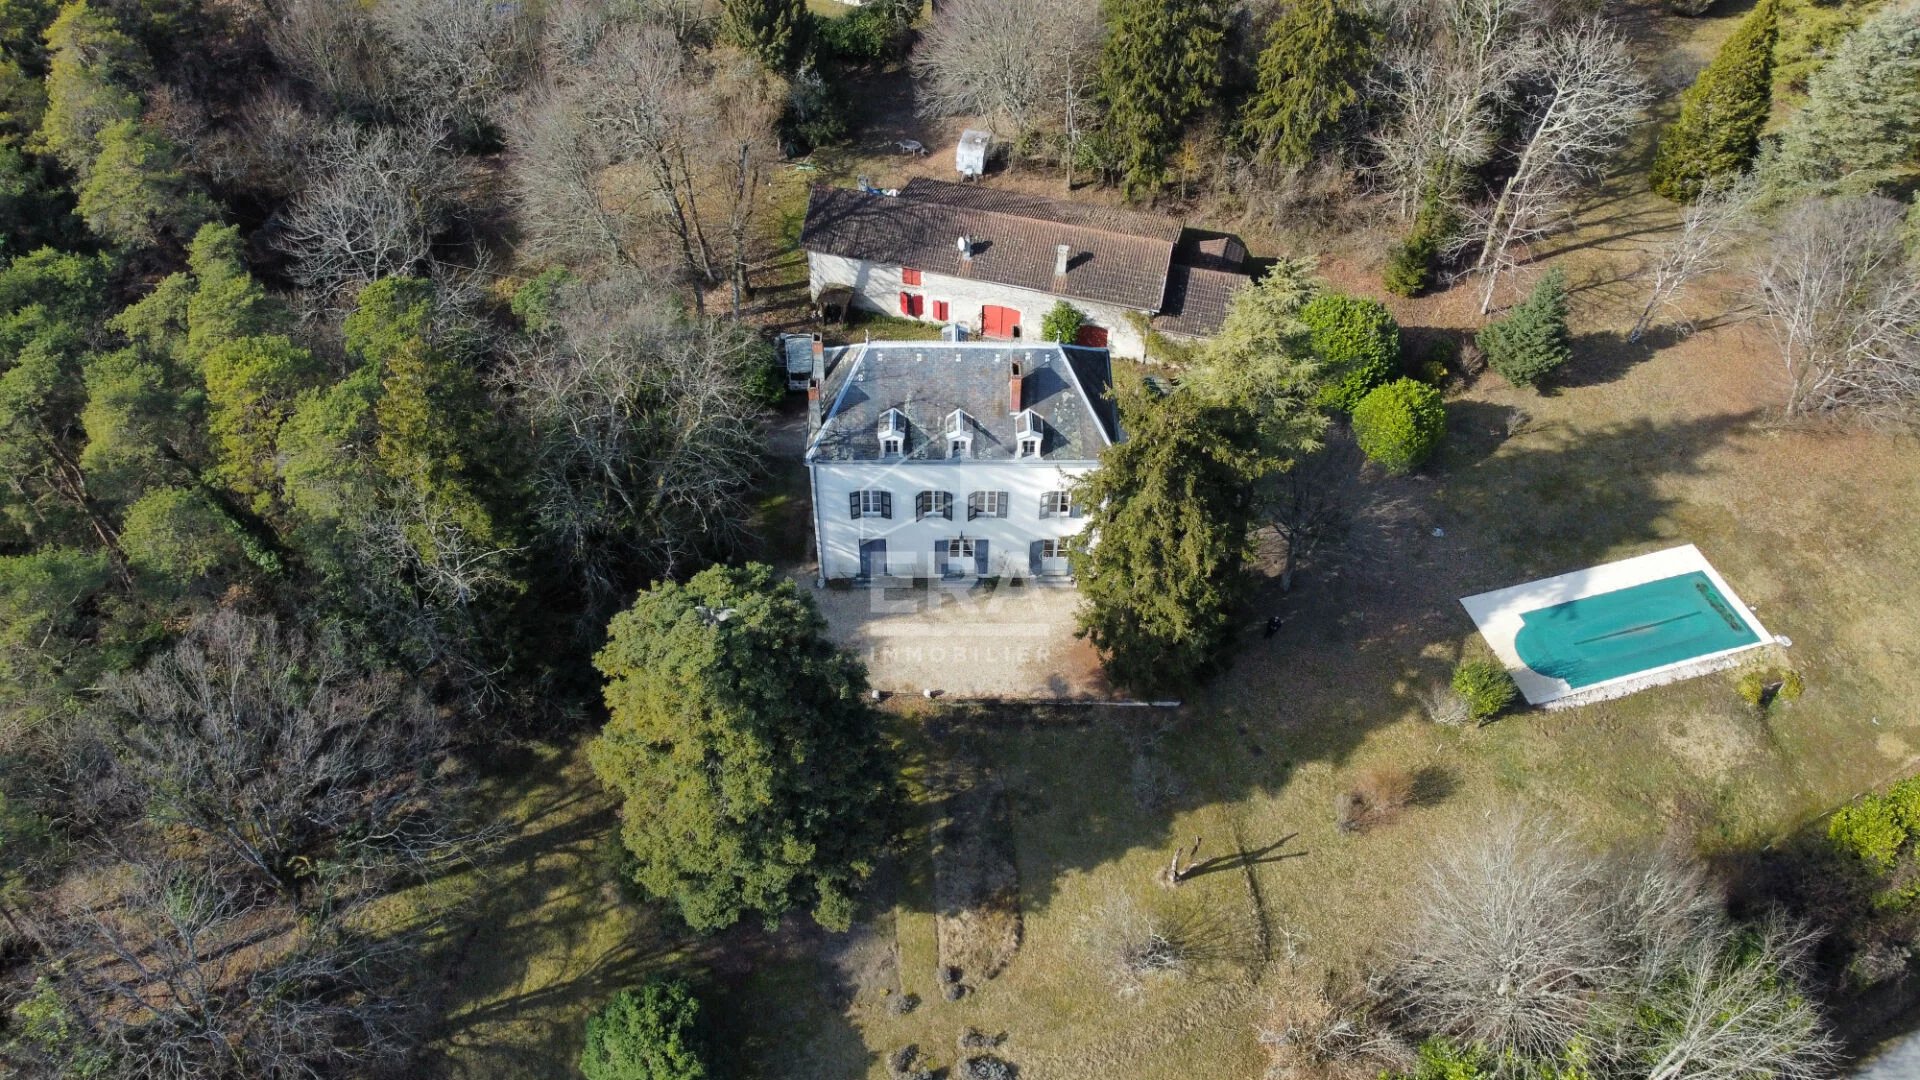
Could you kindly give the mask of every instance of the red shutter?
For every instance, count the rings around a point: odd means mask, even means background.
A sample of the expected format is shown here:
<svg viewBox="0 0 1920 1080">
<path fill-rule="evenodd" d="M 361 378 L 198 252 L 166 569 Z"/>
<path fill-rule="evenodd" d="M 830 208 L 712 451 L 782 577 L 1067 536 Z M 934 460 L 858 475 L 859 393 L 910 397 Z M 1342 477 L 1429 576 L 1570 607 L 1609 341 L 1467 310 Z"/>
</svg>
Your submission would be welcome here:
<svg viewBox="0 0 1920 1080">
<path fill-rule="evenodd" d="M 909 314 L 913 317 L 917 318 L 922 316 L 924 311 L 924 296 L 915 293 L 911 298 L 911 310 Z"/>
<path fill-rule="evenodd" d="M 1107 348 L 1109 344 L 1109 333 L 1106 328 L 1084 323 L 1077 332 L 1075 344 L 1086 347 L 1095 348 Z"/>
<path fill-rule="evenodd" d="M 936 321 L 945 322 L 949 321 L 950 315 L 950 310 L 949 303 L 944 300 L 935 300 L 933 304 L 933 316 Z"/>
<path fill-rule="evenodd" d="M 899 301 L 900 313 L 904 316 L 911 316 L 914 298 L 912 294 L 904 291 L 900 293 Z"/>
<path fill-rule="evenodd" d="M 920 270 L 911 268 L 902 268 L 902 280 L 903 284 L 911 286 L 919 286 L 923 284 L 922 273 Z"/>
</svg>

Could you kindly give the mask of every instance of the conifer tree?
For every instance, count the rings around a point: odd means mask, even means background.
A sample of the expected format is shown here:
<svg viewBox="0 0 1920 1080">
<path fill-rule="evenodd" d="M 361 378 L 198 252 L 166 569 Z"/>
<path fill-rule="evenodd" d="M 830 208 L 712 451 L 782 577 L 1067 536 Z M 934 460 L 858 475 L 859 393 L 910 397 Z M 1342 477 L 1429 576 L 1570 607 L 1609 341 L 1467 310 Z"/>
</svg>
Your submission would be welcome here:
<svg viewBox="0 0 1920 1080">
<path fill-rule="evenodd" d="M 1107 0 L 1106 10 L 1109 32 L 1099 68 L 1099 92 L 1106 109 L 1105 126 L 1117 152 L 1127 196 L 1150 194 L 1165 180 L 1167 161 L 1188 121 L 1215 101 L 1220 84 L 1227 11 L 1226 0 Z"/>
<path fill-rule="evenodd" d="M 1297 0 L 1282 11 L 1268 31 L 1268 44 L 1258 60 L 1258 90 L 1248 109 L 1245 128 L 1261 159 L 1284 166 L 1305 165 L 1310 159 L 1323 132 L 1338 122 L 1343 112 L 1358 100 L 1358 89 L 1373 59 L 1373 25 L 1364 13 L 1343 0 Z"/>
<path fill-rule="evenodd" d="M 1100 466 L 1076 487 L 1074 501 L 1090 506 L 1089 523 L 1072 550 L 1072 565 L 1083 595 L 1078 632 L 1094 644 L 1115 682 L 1145 692 L 1173 691 L 1191 685 L 1223 661 L 1234 635 L 1234 610 L 1243 595 L 1258 502 L 1253 496 L 1254 484 L 1280 467 L 1252 412 L 1184 387 L 1159 397 L 1141 383 L 1122 386 L 1119 401 L 1129 439 L 1103 451 Z"/>
<path fill-rule="evenodd" d="M 1783 133 L 1779 153 L 1764 174 L 1770 187 L 1792 190 L 1814 187 L 1856 192 L 1868 191 L 1920 169 L 1920 2 L 1908 1 L 1882 10 L 1845 39 L 1832 57 L 1810 77 L 1806 106 L 1794 116 Z"/>
<path fill-rule="evenodd" d="M 724 0 L 722 33 L 729 42 L 753 54 L 770 69 L 785 73 L 795 70 L 807 56 L 813 19 L 802 0 Z"/>
<path fill-rule="evenodd" d="M 136 87 L 150 65 L 145 54 L 107 12 L 94 9 L 84 0 L 71 0 L 46 31 L 50 68 L 46 81 L 47 103 L 37 148 L 50 152 L 84 181 L 100 152 L 99 135 L 115 122 L 138 119 L 142 106 Z"/>
<path fill-rule="evenodd" d="M 152 246 L 169 237 L 182 239 L 214 214 L 213 207 L 178 166 L 176 148 L 135 119 L 119 119 L 98 133 L 98 152 L 90 164 L 87 180 L 78 192 L 77 211 L 90 229 L 105 242 L 121 248 Z"/>
<path fill-rule="evenodd" d="M 1533 385 L 1543 376 L 1564 364 L 1571 354 L 1568 320 L 1568 299 L 1564 274 L 1557 266 L 1543 276 L 1527 299 L 1506 317 L 1484 327 L 1476 338 L 1490 366 L 1514 386 Z"/>
<path fill-rule="evenodd" d="M 1761 0 L 1681 98 L 1679 117 L 1660 134 L 1651 174 L 1652 188 L 1664 197 L 1689 203 L 1706 191 L 1732 182 L 1747 170 L 1759 151 L 1759 137 L 1770 113 L 1775 44 L 1778 36 L 1778 0 Z"/>
</svg>

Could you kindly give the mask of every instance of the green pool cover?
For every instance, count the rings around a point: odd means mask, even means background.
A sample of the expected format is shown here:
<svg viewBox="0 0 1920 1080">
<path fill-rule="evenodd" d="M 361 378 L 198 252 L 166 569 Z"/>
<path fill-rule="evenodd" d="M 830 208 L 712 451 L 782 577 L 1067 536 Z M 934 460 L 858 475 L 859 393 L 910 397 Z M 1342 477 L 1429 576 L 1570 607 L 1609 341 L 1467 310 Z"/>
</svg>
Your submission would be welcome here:
<svg viewBox="0 0 1920 1080">
<path fill-rule="evenodd" d="M 1696 571 L 1525 612 L 1514 645 L 1520 659 L 1537 673 L 1560 679 L 1577 688 L 1758 642 L 1758 637 L 1703 572 Z"/>
</svg>

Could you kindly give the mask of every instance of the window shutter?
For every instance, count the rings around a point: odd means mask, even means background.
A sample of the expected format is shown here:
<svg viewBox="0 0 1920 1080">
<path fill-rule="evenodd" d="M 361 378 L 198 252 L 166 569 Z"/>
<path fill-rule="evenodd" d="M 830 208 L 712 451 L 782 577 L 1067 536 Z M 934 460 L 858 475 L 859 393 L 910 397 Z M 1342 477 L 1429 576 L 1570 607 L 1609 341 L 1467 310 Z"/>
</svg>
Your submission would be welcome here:
<svg viewBox="0 0 1920 1080">
<path fill-rule="evenodd" d="M 948 548 L 946 540 L 935 540 L 933 547 L 933 567 L 935 576 L 940 577 L 945 576 L 948 565 Z"/>
<path fill-rule="evenodd" d="M 902 279 L 904 284 L 914 286 L 922 285 L 922 271 L 912 268 L 902 268 Z"/>
<path fill-rule="evenodd" d="M 861 505 L 863 492 L 858 491 L 850 492 L 850 516 L 855 519 L 862 518 L 862 510 Z"/>
<path fill-rule="evenodd" d="M 950 315 L 950 306 L 948 301 L 942 300 L 935 300 L 933 306 L 934 319 L 941 322 L 949 321 Z"/>
<path fill-rule="evenodd" d="M 899 297 L 899 306 L 901 315 L 906 316 L 912 316 L 912 307 L 913 295 L 902 290 Z"/>
<path fill-rule="evenodd" d="M 1029 544 L 1029 571 L 1032 576 L 1037 577 L 1041 576 L 1043 569 L 1043 555 L 1044 541 L 1034 541 Z"/>
<path fill-rule="evenodd" d="M 1010 502 L 1010 493 L 1002 491 L 997 493 L 996 512 L 995 516 L 1001 518 L 1006 518 L 1008 515 L 1008 509 Z"/>
<path fill-rule="evenodd" d="M 938 498 L 938 509 L 947 520 L 953 520 L 953 495 L 948 492 L 940 492 Z"/>
<path fill-rule="evenodd" d="M 1069 492 L 1069 516 L 1072 518 L 1079 518 L 1083 517 L 1083 509 L 1080 500 L 1072 498 Z"/>
<path fill-rule="evenodd" d="M 975 542 L 975 568 L 977 576 L 984 577 L 989 576 L 989 541 L 985 539 L 980 539 Z"/>
<path fill-rule="evenodd" d="M 880 493 L 881 495 L 881 516 L 887 519 L 891 519 L 892 515 L 892 504 L 890 491 L 884 491 Z"/>
<path fill-rule="evenodd" d="M 971 521 L 979 516 L 981 503 L 981 492 L 969 492 L 967 506 L 967 520 Z"/>
<path fill-rule="evenodd" d="M 1040 505 L 1039 516 L 1043 519 L 1051 518 L 1054 514 L 1052 507 L 1051 493 L 1043 493 L 1040 498 Z"/>
<path fill-rule="evenodd" d="M 924 296 L 916 294 L 912 299 L 912 315 L 917 318 L 922 316 L 924 312 Z"/>
</svg>

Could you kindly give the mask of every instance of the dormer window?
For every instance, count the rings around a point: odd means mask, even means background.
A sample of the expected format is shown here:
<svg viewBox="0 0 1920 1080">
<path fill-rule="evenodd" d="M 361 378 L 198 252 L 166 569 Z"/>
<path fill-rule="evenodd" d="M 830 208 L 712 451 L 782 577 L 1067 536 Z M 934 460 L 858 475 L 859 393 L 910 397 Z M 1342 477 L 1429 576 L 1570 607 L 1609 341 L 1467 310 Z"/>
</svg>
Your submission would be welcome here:
<svg viewBox="0 0 1920 1080">
<path fill-rule="evenodd" d="M 906 422 L 903 414 L 897 409 L 890 409 L 882 416 L 879 426 L 878 435 L 882 457 L 899 457 L 904 455 L 906 436 Z"/>
<path fill-rule="evenodd" d="M 946 435 L 950 458 L 964 458 L 971 457 L 972 441 L 971 419 L 964 410 L 956 409 L 949 414 L 946 427 Z"/>
<path fill-rule="evenodd" d="M 1027 409 L 1018 414 L 1016 420 L 1017 456 L 1021 458 L 1036 458 L 1041 456 L 1044 439 L 1044 429 L 1041 420 L 1033 410 Z"/>
</svg>

